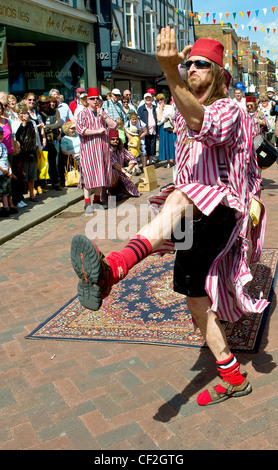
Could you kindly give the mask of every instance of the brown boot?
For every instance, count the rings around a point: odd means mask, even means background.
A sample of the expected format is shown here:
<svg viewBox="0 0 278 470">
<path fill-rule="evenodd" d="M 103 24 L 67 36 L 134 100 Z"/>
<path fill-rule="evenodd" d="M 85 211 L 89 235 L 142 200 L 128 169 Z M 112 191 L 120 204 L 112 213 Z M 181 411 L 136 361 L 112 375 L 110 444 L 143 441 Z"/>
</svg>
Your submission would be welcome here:
<svg viewBox="0 0 278 470">
<path fill-rule="evenodd" d="M 97 246 L 86 237 L 82 235 L 78 235 L 73 238 L 71 246 L 71 261 L 73 268 L 80 280 L 78 284 L 78 297 L 81 304 L 84 307 L 94 311 L 98 310 L 101 306 L 103 298 L 109 295 L 111 288 L 110 275 L 111 269 L 103 254 L 98 250 Z"/>
</svg>

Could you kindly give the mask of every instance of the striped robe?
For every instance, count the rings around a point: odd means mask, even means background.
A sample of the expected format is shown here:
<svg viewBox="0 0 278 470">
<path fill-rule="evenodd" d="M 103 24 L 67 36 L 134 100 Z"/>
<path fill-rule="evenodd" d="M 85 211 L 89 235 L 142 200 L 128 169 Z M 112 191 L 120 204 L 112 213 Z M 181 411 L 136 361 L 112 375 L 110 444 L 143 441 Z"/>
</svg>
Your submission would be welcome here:
<svg viewBox="0 0 278 470">
<path fill-rule="evenodd" d="M 100 117 L 95 117 L 89 106 L 79 113 L 77 117 L 76 126 L 77 133 L 80 135 L 80 165 L 84 184 L 87 189 L 101 187 L 110 187 L 112 183 L 112 169 L 110 159 L 110 154 L 108 132 L 104 134 L 100 135 L 84 136 L 84 131 L 87 129 L 99 130 L 102 126 L 108 130 L 108 127 L 104 119 Z"/>
<path fill-rule="evenodd" d="M 124 148 L 121 149 L 116 152 L 110 148 L 110 153 L 111 163 L 112 167 L 116 163 L 120 164 L 122 168 L 127 165 L 134 163 L 137 164 L 137 159 L 129 151 Z M 140 193 L 134 183 L 130 180 L 121 172 L 116 169 L 112 168 L 112 172 L 112 177 L 120 179 L 124 185 L 125 189 L 131 196 L 135 197 L 139 197 Z"/>
<path fill-rule="evenodd" d="M 202 127 L 199 133 L 190 130 L 181 114 L 177 111 L 176 122 L 177 130 L 176 153 L 176 162 L 177 168 L 175 184 L 162 191 L 159 195 L 152 196 L 148 199 L 155 213 L 161 210 L 166 198 L 176 187 L 187 195 L 204 215 L 209 215 L 219 203 L 234 209 L 237 223 L 224 250 L 217 256 L 210 268 L 206 279 L 205 288 L 212 305 L 212 309 L 221 320 L 233 322 L 240 318 L 243 313 L 248 314 L 263 311 L 268 303 L 265 299 L 251 299 L 244 287 L 252 278 L 247 261 L 248 239 L 247 239 L 250 221 L 249 214 L 250 204 L 252 197 L 259 198 L 260 192 L 260 178 L 255 151 L 252 140 L 251 120 L 248 114 L 229 99 L 221 99 L 209 106 L 204 108 L 204 118 Z M 265 219 L 265 211 L 263 209 L 260 222 L 252 232 L 252 248 L 251 263 L 259 260 L 263 242 L 266 224 Z M 168 239 L 157 252 L 162 253 L 174 251 L 174 245 Z"/>
</svg>

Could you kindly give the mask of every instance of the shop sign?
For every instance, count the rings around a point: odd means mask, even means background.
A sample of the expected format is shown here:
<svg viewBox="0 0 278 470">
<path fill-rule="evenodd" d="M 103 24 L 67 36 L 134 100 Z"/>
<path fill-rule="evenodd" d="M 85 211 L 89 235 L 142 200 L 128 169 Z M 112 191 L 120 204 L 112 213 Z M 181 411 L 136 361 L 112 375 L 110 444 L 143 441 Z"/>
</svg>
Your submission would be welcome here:
<svg viewBox="0 0 278 470">
<path fill-rule="evenodd" d="M 93 22 L 85 21 L 60 13 L 38 6 L 29 4 L 20 0 L 15 0 L 10 3 L 9 6 L 3 3 L 3 0 L 0 0 L 0 22 L 6 25 L 10 25 L 14 27 L 18 27 L 55 36 L 76 40 L 83 42 L 94 42 Z"/>
</svg>

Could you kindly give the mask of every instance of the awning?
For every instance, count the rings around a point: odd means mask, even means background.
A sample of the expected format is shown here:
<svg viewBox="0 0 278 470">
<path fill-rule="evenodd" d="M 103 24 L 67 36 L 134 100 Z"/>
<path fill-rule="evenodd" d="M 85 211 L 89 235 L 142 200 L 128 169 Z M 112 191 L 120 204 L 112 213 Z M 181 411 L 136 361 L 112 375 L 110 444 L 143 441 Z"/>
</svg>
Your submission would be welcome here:
<svg viewBox="0 0 278 470">
<path fill-rule="evenodd" d="M 124 72 L 133 73 L 137 75 L 141 75 L 147 77 L 161 77 L 162 73 L 161 69 L 156 59 L 155 55 L 146 54 L 136 50 L 124 47 L 121 47 L 119 50 L 117 59 L 115 67 L 114 66 L 113 71 L 118 72 Z"/>
</svg>

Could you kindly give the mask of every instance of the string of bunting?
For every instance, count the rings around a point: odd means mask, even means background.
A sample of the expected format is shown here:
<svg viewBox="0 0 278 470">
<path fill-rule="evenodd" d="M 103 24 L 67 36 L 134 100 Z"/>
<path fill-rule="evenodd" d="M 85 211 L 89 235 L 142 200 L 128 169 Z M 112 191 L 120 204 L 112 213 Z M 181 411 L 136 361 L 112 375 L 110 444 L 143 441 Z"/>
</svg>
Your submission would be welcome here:
<svg viewBox="0 0 278 470">
<path fill-rule="evenodd" d="M 233 25 L 229 22 L 228 22 L 229 18 L 233 17 L 234 21 L 239 15 L 241 19 L 246 15 L 249 20 L 253 13 L 257 19 L 262 12 L 265 17 L 269 9 L 265 8 L 254 10 L 248 10 L 245 12 L 225 12 L 227 13 L 219 12 L 193 12 L 190 10 L 184 10 L 175 8 L 175 13 L 180 14 L 184 16 L 189 16 L 191 19 L 195 17 L 199 19 L 205 18 L 207 22 L 211 20 L 215 25 L 216 23 L 218 15 L 221 26 L 223 26 L 224 22 L 222 19 L 224 14 L 224 16 L 231 27 Z M 246 27 L 249 34 L 253 30 L 256 32 L 267 32 L 268 34 L 272 33 L 275 34 L 277 30 L 276 28 L 263 27 L 246 25 L 247 24 L 241 24 L 242 32 Z M 265 51 L 268 54 L 273 53 L 274 55 L 277 50 L 273 49 L 272 50 L 260 51 L 263 55 Z M 274 16 L 276 10 L 276 6 L 272 6 L 271 10 Z M 238 23 L 234 23 L 233 27 L 236 29 L 239 27 Z M 231 54 L 235 53 L 236 55 L 240 54 L 238 51 L 230 51 Z M 248 49 L 246 52 L 254 53 L 251 49 Z M 262 61 L 258 63 L 269 63 L 266 61 Z M 241 51 L 241 56 L 244 52 Z M 226 51 L 226 57 L 228 52 Z M 274 63 L 277 64 L 277 62 Z"/>
<path fill-rule="evenodd" d="M 249 10 L 245 12 L 225 12 L 227 13 L 219 12 L 193 12 L 189 10 L 184 10 L 175 8 L 175 13 L 180 14 L 184 16 L 189 16 L 189 18 L 197 18 L 202 19 L 204 15 L 207 22 L 212 19 L 212 20 L 215 25 L 218 17 L 221 25 L 225 22 L 222 20 L 223 14 L 227 21 L 233 17 L 235 21 L 238 15 L 239 15 L 241 19 L 246 15 L 249 20 L 251 15 L 253 12 L 258 19 L 261 12 L 266 16 L 268 9 L 266 8 L 255 10 Z M 253 26 L 241 24 L 242 31 L 247 27 L 250 33 L 252 29 L 256 32 L 267 32 L 268 34 L 272 32 L 275 34 L 277 30 L 276 28 L 263 27 Z M 276 6 L 272 6 L 271 9 L 272 13 L 275 14 Z M 237 29 L 239 25 L 238 23 L 234 23 L 234 28 Z"/>
</svg>

